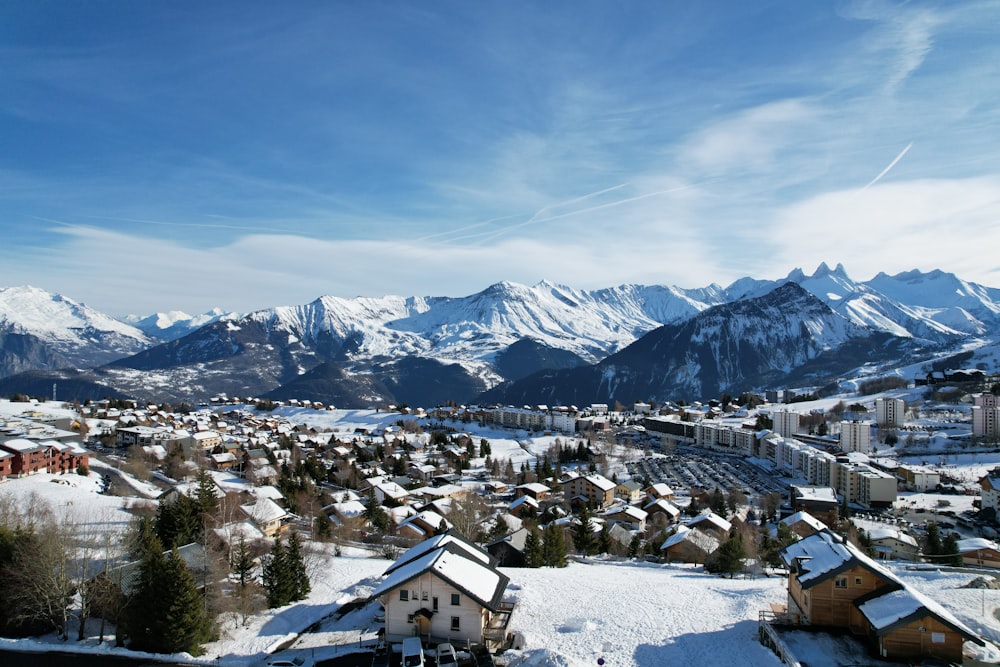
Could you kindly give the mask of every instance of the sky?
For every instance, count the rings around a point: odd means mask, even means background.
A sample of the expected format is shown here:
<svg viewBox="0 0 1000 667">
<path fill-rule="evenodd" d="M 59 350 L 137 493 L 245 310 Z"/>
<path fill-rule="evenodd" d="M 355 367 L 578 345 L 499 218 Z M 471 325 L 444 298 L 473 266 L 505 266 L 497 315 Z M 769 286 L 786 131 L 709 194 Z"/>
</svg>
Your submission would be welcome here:
<svg viewBox="0 0 1000 667">
<path fill-rule="evenodd" d="M 180 309 L 194 315 L 216 307 L 239 312 L 308 302 L 320 296 L 466 296 L 504 279 L 529 285 L 545 279 L 584 290 L 631 283 L 700 287 L 748 276 L 776 280 L 795 268 L 841 263 L 856 281 L 913 269 L 946 271 L 995 288 L 1000 282 L 1000 54 L 1000 1 L 932 2 L 570 2 L 185 2 L 157 3 L 12 0 L 0 4 L 0 286 L 33 285 L 118 316 Z"/>
</svg>

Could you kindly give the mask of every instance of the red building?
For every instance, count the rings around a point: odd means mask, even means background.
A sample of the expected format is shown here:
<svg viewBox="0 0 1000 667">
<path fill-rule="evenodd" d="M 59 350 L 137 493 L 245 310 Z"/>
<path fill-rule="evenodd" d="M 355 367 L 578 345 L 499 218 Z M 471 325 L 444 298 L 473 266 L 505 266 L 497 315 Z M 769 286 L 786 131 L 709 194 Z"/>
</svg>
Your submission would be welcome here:
<svg viewBox="0 0 1000 667">
<path fill-rule="evenodd" d="M 52 441 L 40 442 L 19 438 L 0 443 L 0 452 L 6 452 L 12 456 L 8 457 L 0 456 L 0 477 L 4 476 L 5 462 L 9 462 L 9 476 L 22 476 L 40 472 L 63 473 L 74 471 L 81 465 L 88 466 L 89 456 L 85 449 L 75 444 Z"/>
</svg>

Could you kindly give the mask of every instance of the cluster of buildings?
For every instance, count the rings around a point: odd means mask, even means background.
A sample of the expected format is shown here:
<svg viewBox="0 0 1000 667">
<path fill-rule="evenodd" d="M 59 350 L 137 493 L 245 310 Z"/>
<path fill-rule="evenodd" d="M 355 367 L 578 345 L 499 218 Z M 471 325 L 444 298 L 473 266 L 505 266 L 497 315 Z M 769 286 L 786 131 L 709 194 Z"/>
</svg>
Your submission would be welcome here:
<svg viewBox="0 0 1000 667">
<path fill-rule="evenodd" d="M 29 417 L 0 419 L 0 481 L 13 477 L 19 477 L 43 472 L 61 474 L 89 468 L 89 454 L 79 443 L 80 434 L 59 426 L 69 427 L 71 419 L 60 424 L 37 421 Z M 43 415 L 33 415 L 37 419 L 43 419 Z"/>
</svg>

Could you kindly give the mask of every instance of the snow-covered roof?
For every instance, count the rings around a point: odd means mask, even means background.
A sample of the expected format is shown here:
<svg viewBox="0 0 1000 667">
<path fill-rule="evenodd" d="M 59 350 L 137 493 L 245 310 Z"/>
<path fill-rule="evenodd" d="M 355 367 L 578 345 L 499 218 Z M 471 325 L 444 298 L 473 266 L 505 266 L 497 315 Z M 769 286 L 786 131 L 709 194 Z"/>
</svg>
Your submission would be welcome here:
<svg viewBox="0 0 1000 667">
<path fill-rule="evenodd" d="M 706 523 L 711 524 L 720 530 L 728 533 L 732 527 L 732 523 L 711 511 L 706 511 L 693 518 L 687 522 L 687 526 L 694 528 L 699 524 Z"/>
<path fill-rule="evenodd" d="M 527 483 L 519 485 L 515 488 L 522 489 L 529 492 L 537 494 L 540 493 L 550 493 L 551 491 L 549 487 L 540 483 L 535 482 L 531 483 Z"/>
<path fill-rule="evenodd" d="M 2 443 L 3 447 L 9 450 L 12 450 L 18 453 L 26 453 L 41 450 L 46 448 L 46 446 L 37 442 L 31 441 L 24 439 L 16 438 L 18 439 L 12 439 Z"/>
<path fill-rule="evenodd" d="M 540 507 L 538 502 L 531 496 L 526 495 L 516 498 L 508 507 L 508 509 L 514 509 L 523 505 L 528 505 L 536 509 Z"/>
<path fill-rule="evenodd" d="M 240 506 L 248 516 L 255 521 L 258 525 L 281 519 L 287 516 L 287 512 L 273 501 L 269 498 L 259 498 L 254 504 Z"/>
<path fill-rule="evenodd" d="M 509 579 L 490 564 L 470 555 L 468 551 L 457 541 L 449 541 L 430 550 L 419 557 L 404 563 L 397 562 L 386 571 L 386 577 L 372 593 L 372 597 L 381 596 L 425 573 L 432 573 L 468 595 L 481 605 L 491 610 L 496 610 L 497 603 L 501 600 Z M 428 542 L 437 543 L 436 538 L 417 545 L 414 549 Z"/>
<path fill-rule="evenodd" d="M 657 483 L 649 486 L 649 492 L 653 495 L 660 497 L 666 497 L 674 495 L 674 492 L 670 486 L 664 483 Z"/>
<path fill-rule="evenodd" d="M 828 531 L 821 531 L 787 546 L 781 552 L 781 557 L 788 566 L 796 565 L 797 577 L 803 588 L 808 588 L 834 575 L 857 566 L 867 569 L 886 581 L 902 586 L 900 580 L 891 572 L 877 563 L 854 546 Z"/>
<path fill-rule="evenodd" d="M 612 517 L 623 514 L 636 521 L 643 521 L 647 518 L 648 514 L 646 511 L 630 505 L 625 505 L 627 506 L 614 508 L 607 512 L 605 516 Z"/>
<path fill-rule="evenodd" d="M 720 543 L 717 539 L 712 536 L 682 525 L 662 544 L 661 550 L 666 550 L 682 542 L 687 541 L 693 544 L 706 553 L 712 553 L 719 547 Z"/>
<path fill-rule="evenodd" d="M 386 572 L 387 575 L 394 569 L 414 560 L 421 558 L 426 553 L 454 542 L 458 547 L 467 553 L 469 557 L 480 561 L 486 564 L 493 564 L 493 558 L 485 551 L 452 530 L 442 534 L 418 544 L 404 552 Z"/>
<path fill-rule="evenodd" d="M 803 511 L 799 511 L 781 520 L 782 523 L 789 527 L 801 522 L 806 524 L 814 529 L 818 531 L 828 528 L 824 523 L 807 512 Z"/>
<path fill-rule="evenodd" d="M 681 513 L 680 509 L 665 499 L 659 498 L 647 504 L 643 508 L 648 514 L 651 513 L 660 511 L 665 513 L 672 517 L 676 518 Z"/>
<path fill-rule="evenodd" d="M 601 475 L 595 473 L 587 475 L 585 479 L 601 490 L 607 492 L 605 491 L 613 490 L 616 486 L 615 482 Z"/>
<path fill-rule="evenodd" d="M 959 540 L 957 542 L 959 553 L 964 553 L 981 550 L 991 549 L 1000 553 L 1000 546 L 994 542 L 985 538 L 980 538 L 970 538 Z"/>
<path fill-rule="evenodd" d="M 871 624 L 878 635 L 882 635 L 898 627 L 928 615 L 936 617 L 938 620 L 976 643 L 983 644 L 982 640 L 969 628 L 939 604 L 915 590 L 904 587 L 904 588 L 876 596 L 858 605 L 859 610 Z"/>
<path fill-rule="evenodd" d="M 811 486 L 795 486 L 794 488 L 798 491 L 797 498 L 806 501 L 831 502 L 836 503 L 838 500 L 835 490 L 831 487 Z"/>
</svg>

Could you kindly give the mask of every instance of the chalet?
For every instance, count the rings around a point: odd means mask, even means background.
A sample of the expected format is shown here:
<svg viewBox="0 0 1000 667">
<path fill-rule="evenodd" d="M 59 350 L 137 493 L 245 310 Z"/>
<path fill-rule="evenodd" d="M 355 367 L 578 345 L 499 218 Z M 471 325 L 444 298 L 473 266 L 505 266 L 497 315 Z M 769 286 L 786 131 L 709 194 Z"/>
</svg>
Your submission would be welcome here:
<svg viewBox="0 0 1000 667">
<path fill-rule="evenodd" d="M 531 495 L 523 495 L 511 502 L 507 509 L 508 512 L 519 517 L 526 515 L 537 515 L 540 505 Z"/>
<path fill-rule="evenodd" d="M 514 605 L 503 600 L 509 578 L 497 570 L 490 554 L 452 531 L 443 534 L 420 543 L 405 552 L 385 573 L 385 577 L 371 595 L 382 602 L 385 610 L 385 639 L 391 642 L 417 635 L 431 641 L 448 641 L 455 643 L 483 645 L 492 650 L 501 647 L 506 640 L 506 631 Z"/>
<path fill-rule="evenodd" d="M 647 514 L 647 522 L 660 527 L 664 527 L 677 522 L 681 514 L 681 510 L 666 499 L 656 499 L 646 504 L 642 508 Z"/>
<path fill-rule="evenodd" d="M 497 566 L 508 567 L 525 567 L 525 545 L 529 530 L 521 528 L 490 543 L 485 546 L 486 551 L 495 559 Z"/>
<path fill-rule="evenodd" d="M 665 540 L 660 549 L 667 562 L 704 563 L 706 558 L 720 546 L 720 541 L 713 536 L 685 525 L 680 525 L 676 531 Z"/>
<path fill-rule="evenodd" d="M 713 537 L 721 542 L 728 539 L 732 525 L 729 521 L 710 511 L 705 511 L 688 521 L 686 525 L 690 528 L 699 530 Z"/>
<path fill-rule="evenodd" d="M 613 507 L 602 515 L 605 520 L 610 523 L 618 524 L 631 531 L 645 531 L 648 514 L 643 510 L 630 505 L 622 505 L 624 506 Z"/>
<path fill-rule="evenodd" d="M 781 557 L 789 568 L 788 591 L 788 609 L 793 618 L 805 624 L 843 628 L 862 633 L 865 628 L 865 621 L 852 604 L 855 600 L 878 589 L 895 590 L 903 587 L 902 582 L 893 574 L 867 556 L 850 543 L 828 531 L 822 531 L 788 546 L 781 551 Z"/>
<path fill-rule="evenodd" d="M 434 511 L 426 510 L 407 518 L 397 526 L 396 531 L 400 537 L 417 540 L 423 540 L 450 529 L 451 525 L 442 515 Z"/>
<path fill-rule="evenodd" d="M 258 498 L 255 503 L 241 506 L 242 510 L 253 523 L 268 537 L 273 537 L 280 534 L 287 526 L 291 516 L 282 508 L 269 498 Z"/>
<path fill-rule="evenodd" d="M 936 602 L 908 587 L 888 592 L 876 590 L 855 600 L 854 606 L 867 623 L 865 634 L 873 641 L 881 658 L 896 661 L 922 660 L 926 658 L 932 658 L 952 664 L 961 664 L 963 660 L 963 645 L 965 641 L 971 641 L 980 645 L 986 645 L 974 632 Z"/>
<path fill-rule="evenodd" d="M 808 537 L 827 528 L 824 523 L 807 512 L 803 511 L 799 511 L 781 520 L 781 523 L 787 526 L 790 530 L 801 538 Z"/>
<path fill-rule="evenodd" d="M 793 511 L 806 511 L 827 525 L 835 525 L 838 521 L 840 501 L 835 490 L 831 487 L 823 486 L 791 485 L 791 506 Z"/>
<path fill-rule="evenodd" d="M 609 506 L 614 499 L 615 483 L 599 474 L 593 474 L 573 478 L 563 484 L 564 495 L 569 501 L 581 502 L 600 509 Z"/>
<path fill-rule="evenodd" d="M 1000 469 L 994 469 L 987 475 L 981 478 L 979 482 L 981 489 L 981 509 L 993 508 L 994 512 L 1000 512 Z"/>
<path fill-rule="evenodd" d="M 630 480 L 618 484 L 615 488 L 614 493 L 616 497 L 629 504 L 639 502 L 643 496 L 643 488 L 639 483 Z"/>
<path fill-rule="evenodd" d="M 959 552 L 962 556 L 964 564 L 974 566 L 1000 569 L 1000 546 L 993 542 L 984 538 L 970 538 L 958 540 L 958 548 Z"/>
<path fill-rule="evenodd" d="M 886 525 L 875 525 L 864 529 L 871 540 L 879 559 L 884 560 L 899 559 L 913 561 L 919 560 L 920 552 L 920 547 L 916 539 L 892 526 Z"/>
<path fill-rule="evenodd" d="M 674 500 L 675 494 L 672 488 L 664 483 L 658 483 L 652 485 L 645 489 L 645 493 L 650 500 L 662 499 L 667 500 Z"/>
<path fill-rule="evenodd" d="M 537 501 L 545 500 L 549 498 L 551 494 L 551 490 L 548 486 L 536 482 L 523 484 L 515 487 L 515 497 L 529 496 Z"/>
</svg>

